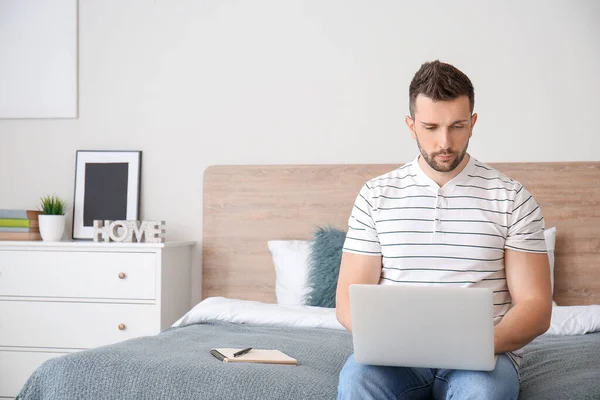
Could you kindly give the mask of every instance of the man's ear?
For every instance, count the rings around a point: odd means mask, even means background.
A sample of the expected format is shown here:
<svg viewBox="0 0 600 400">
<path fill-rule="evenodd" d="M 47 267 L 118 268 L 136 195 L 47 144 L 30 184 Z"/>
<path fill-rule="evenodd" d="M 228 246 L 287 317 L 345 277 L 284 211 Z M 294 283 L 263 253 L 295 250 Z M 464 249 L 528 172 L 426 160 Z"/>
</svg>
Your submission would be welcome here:
<svg viewBox="0 0 600 400">
<path fill-rule="evenodd" d="M 471 131 L 469 135 L 469 139 L 471 137 L 473 133 L 473 129 L 477 121 L 478 117 L 477 113 L 474 113 L 471 117 Z"/>
<path fill-rule="evenodd" d="M 414 119 L 407 115 L 405 118 L 405 122 L 411 134 L 412 138 L 416 140 L 416 134 L 414 124 Z"/>
</svg>

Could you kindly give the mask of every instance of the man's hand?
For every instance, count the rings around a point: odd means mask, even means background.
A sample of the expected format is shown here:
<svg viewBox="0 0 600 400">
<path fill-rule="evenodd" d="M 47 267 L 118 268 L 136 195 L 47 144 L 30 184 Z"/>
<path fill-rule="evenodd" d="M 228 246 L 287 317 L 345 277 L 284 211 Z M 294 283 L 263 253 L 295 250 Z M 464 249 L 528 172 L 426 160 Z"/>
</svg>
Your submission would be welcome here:
<svg viewBox="0 0 600 400">
<path fill-rule="evenodd" d="M 348 331 L 352 331 L 349 297 L 349 286 L 352 284 L 378 284 L 380 279 L 382 264 L 382 256 L 373 256 L 356 254 L 347 252 L 343 252 L 337 286 L 336 295 L 336 315 L 338 320 Z"/>
<path fill-rule="evenodd" d="M 505 268 L 508 288 L 512 298 L 513 306 L 510 310 L 496 326 L 494 332 L 495 353 L 498 354 L 519 349 L 549 329 L 552 309 L 552 295 L 550 277 L 549 263 L 547 254 L 524 252 L 505 249 Z"/>
</svg>

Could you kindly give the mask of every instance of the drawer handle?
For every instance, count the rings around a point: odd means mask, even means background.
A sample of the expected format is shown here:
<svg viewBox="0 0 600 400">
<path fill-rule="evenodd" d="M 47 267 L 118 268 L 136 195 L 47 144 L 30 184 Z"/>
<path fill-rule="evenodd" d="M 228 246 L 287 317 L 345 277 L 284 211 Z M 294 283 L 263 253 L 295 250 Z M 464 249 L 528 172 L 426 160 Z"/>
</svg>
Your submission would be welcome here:
<svg viewBox="0 0 600 400">
<path fill-rule="evenodd" d="M 126 328 L 125 324 L 122 324 L 122 323 L 118 325 L 118 329 L 121 330 L 125 330 Z"/>
<path fill-rule="evenodd" d="M 124 272 L 120 272 L 118 275 L 119 279 L 124 279 L 126 278 L 126 274 Z"/>
</svg>

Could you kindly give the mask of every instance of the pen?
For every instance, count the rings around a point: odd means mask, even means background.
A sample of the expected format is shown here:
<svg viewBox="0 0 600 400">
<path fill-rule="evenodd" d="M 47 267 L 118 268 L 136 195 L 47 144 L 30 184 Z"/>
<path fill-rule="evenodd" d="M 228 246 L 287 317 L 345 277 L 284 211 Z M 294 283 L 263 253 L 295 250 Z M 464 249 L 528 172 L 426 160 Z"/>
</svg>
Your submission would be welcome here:
<svg viewBox="0 0 600 400">
<path fill-rule="evenodd" d="M 233 352 L 233 357 L 237 357 L 245 354 L 251 351 L 252 349 L 251 347 L 240 350 L 234 353 Z"/>
</svg>

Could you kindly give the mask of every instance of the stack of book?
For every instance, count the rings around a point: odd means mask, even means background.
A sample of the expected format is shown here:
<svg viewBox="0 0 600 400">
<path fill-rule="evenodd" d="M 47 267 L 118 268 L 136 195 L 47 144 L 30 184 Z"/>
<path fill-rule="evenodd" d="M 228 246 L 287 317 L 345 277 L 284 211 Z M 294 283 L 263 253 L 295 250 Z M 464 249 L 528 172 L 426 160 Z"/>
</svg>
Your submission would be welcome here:
<svg viewBox="0 0 600 400">
<path fill-rule="evenodd" d="M 39 230 L 38 216 L 42 212 L 33 210 L 10 210 L 0 209 L 0 240 L 42 240 Z"/>
</svg>

